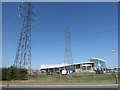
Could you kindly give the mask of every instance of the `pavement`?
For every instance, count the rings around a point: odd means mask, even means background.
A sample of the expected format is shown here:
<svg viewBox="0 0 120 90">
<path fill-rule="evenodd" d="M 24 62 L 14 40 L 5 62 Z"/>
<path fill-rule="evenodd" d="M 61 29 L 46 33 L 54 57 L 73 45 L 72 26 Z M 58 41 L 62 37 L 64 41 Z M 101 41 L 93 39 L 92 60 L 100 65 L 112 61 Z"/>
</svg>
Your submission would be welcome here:
<svg viewBox="0 0 120 90">
<path fill-rule="evenodd" d="M 118 88 L 118 84 L 116 84 L 113 82 L 82 82 L 78 83 L 2 83 L 1 87 L 2 85 L 2 88 Z"/>
</svg>

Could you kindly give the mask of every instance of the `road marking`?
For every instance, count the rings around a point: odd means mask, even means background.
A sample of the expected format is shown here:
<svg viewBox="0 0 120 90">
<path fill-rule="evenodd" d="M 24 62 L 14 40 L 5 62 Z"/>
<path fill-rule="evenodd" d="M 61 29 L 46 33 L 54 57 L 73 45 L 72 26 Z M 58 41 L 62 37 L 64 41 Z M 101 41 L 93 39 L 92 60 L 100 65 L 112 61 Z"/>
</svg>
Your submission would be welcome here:
<svg viewBox="0 0 120 90">
<path fill-rule="evenodd" d="M 111 85 L 8 85 L 10 86 L 4 85 L 0 85 L 0 86 L 5 87 L 32 87 L 30 86 L 35 87 L 68 87 L 66 86 L 70 87 L 74 87 L 77 86 L 75 87 L 80 86 L 91 86 L 89 87 L 96 86 L 119 86 L 116 84 L 111 84 L 113 85 L 109 84 Z"/>
</svg>

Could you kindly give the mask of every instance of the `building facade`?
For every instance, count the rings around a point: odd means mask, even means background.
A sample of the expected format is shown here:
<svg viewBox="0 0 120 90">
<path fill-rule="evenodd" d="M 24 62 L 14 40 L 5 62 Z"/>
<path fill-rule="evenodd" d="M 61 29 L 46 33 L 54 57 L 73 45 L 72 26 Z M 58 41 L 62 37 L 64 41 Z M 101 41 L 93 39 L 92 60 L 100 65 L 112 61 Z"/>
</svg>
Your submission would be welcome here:
<svg viewBox="0 0 120 90">
<path fill-rule="evenodd" d="M 98 58 L 94 58 L 90 59 L 90 62 L 77 63 L 71 64 L 62 64 L 48 65 L 41 65 L 41 72 L 62 72 L 60 71 L 65 70 L 78 73 L 79 72 L 93 72 L 99 70 L 106 71 L 106 61 L 102 59 Z"/>
<path fill-rule="evenodd" d="M 95 71 L 98 70 L 106 71 L 106 61 L 102 59 L 98 58 L 94 58 L 90 59 L 91 60 L 89 61 L 94 63 L 94 69 Z"/>
<path fill-rule="evenodd" d="M 62 70 L 66 70 L 72 72 L 87 72 L 85 71 L 90 72 L 94 71 L 94 63 L 92 62 L 84 62 L 82 63 L 68 64 L 63 64 L 49 65 L 41 65 L 41 71 L 46 72 L 61 72 Z"/>
</svg>

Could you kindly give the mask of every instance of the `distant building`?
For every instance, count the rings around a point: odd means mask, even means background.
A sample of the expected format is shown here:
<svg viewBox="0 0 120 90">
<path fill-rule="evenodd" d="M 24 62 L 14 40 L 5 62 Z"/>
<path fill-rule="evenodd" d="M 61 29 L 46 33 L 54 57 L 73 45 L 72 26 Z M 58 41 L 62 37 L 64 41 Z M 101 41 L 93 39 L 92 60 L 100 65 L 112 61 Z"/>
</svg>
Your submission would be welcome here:
<svg viewBox="0 0 120 90">
<path fill-rule="evenodd" d="M 27 73 L 36 74 L 40 72 L 40 69 L 31 69 L 27 71 L 29 72 Z"/>
<path fill-rule="evenodd" d="M 94 68 L 94 63 L 92 62 L 85 62 L 81 63 L 76 63 L 74 64 L 75 68 L 75 72 L 87 72 L 85 71 L 90 72 L 95 71 L 93 70 Z"/>
<path fill-rule="evenodd" d="M 84 62 L 82 63 L 68 64 L 62 64 L 48 65 L 41 65 L 41 71 L 46 72 L 62 72 L 60 71 L 65 70 L 75 72 L 86 72 L 86 71 L 90 72 L 94 71 L 94 63 L 92 62 Z"/>
<path fill-rule="evenodd" d="M 61 64 L 47 65 L 41 65 L 41 72 L 62 72 L 60 71 L 65 70 L 75 72 L 93 72 L 97 70 L 107 71 L 106 70 L 106 64 L 105 63 L 106 61 L 102 59 L 98 58 L 92 58 L 92 60 L 91 58 L 89 62 L 78 63 L 70 64 Z"/>
<path fill-rule="evenodd" d="M 94 63 L 94 70 L 106 70 L 106 62 L 105 64 L 106 61 L 102 59 L 98 58 L 94 58 L 90 59 L 91 60 L 89 61 Z"/>
</svg>

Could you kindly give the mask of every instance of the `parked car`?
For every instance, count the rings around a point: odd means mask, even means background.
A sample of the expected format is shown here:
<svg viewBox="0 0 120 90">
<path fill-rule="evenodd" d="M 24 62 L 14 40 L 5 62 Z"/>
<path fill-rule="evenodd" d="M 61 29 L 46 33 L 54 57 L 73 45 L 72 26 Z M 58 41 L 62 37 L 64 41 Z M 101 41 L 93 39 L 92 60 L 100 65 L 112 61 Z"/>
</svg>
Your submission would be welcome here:
<svg viewBox="0 0 120 90">
<path fill-rule="evenodd" d="M 53 73 L 51 72 L 48 72 L 44 73 L 44 75 L 53 75 Z"/>
<path fill-rule="evenodd" d="M 96 70 L 96 74 L 104 74 L 104 71 L 100 70 Z"/>
<path fill-rule="evenodd" d="M 62 75 L 67 75 L 67 70 L 62 70 Z"/>
</svg>

